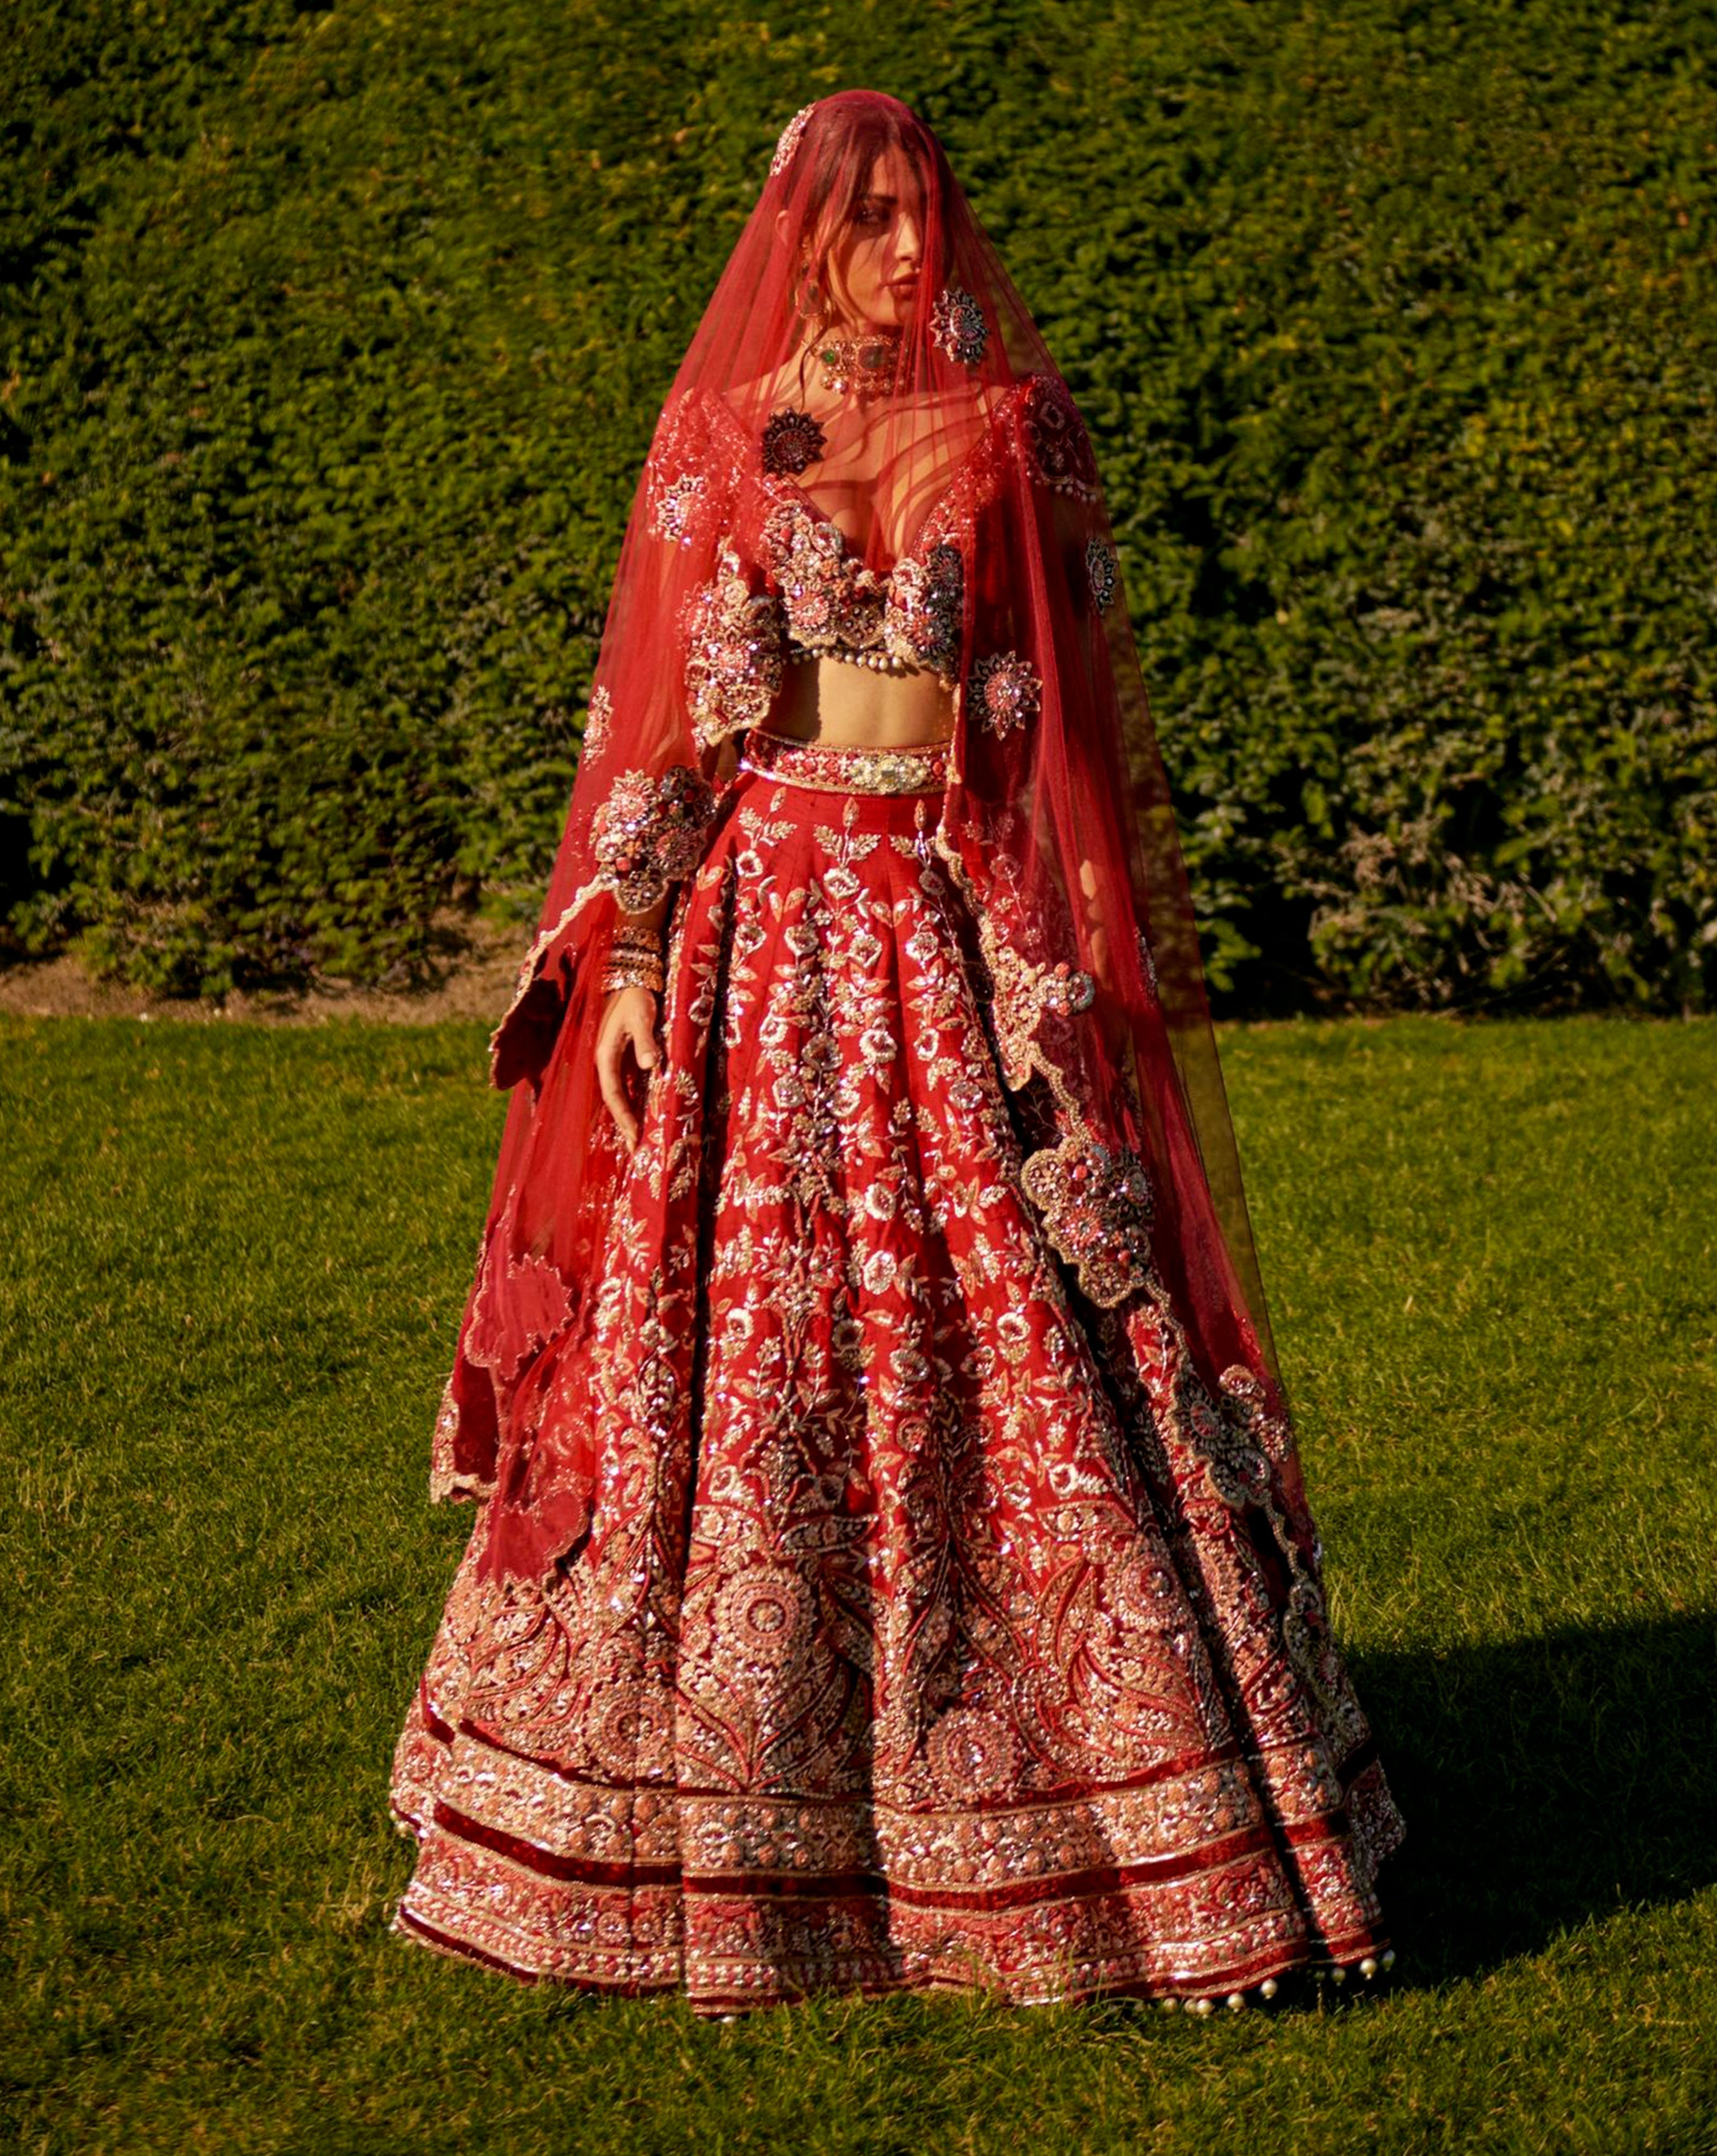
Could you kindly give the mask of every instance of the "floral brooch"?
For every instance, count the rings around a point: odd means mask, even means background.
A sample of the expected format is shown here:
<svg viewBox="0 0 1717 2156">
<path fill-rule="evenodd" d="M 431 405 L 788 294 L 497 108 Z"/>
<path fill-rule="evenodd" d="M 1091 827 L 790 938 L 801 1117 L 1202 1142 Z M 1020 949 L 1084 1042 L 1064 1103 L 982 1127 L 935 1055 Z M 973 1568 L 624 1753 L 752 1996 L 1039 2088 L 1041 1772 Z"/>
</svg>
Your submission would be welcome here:
<svg viewBox="0 0 1717 2156">
<path fill-rule="evenodd" d="M 1089 584 L 1094 604 L 1099 615 L 1106 611 L 1112 600 L 1116 586 L 1118 565 L 1116 550 L 1100 538 L 1093 536 L 1087 542 L 1084 557 Z"/>
<path fill-rule="evenodd" d="M 823 456 L 827 448 L 826 435 L 819 422 L 807 412 L 787 407 L 772 414 L 764 427 L 761 438 L 762 469 L 767 475 L 797 475 Z"/>
<path fill-rule="evenodd" d="M 982 310 L 973 296 L 961 287 L 951 285 L 940 291 L 933 305 L 931 317 L 931 339 L 947 358 L 958 365 L 976 366 L 982 358 L 987 345 L 988 326 Z"/>
<path fill-rule="evenodd" d="M 1010 650 L 984 658 L 972 670 L 971 685 L 982 725 L 997 736 L 1004 736 L 1038 716 L 1041 697 L 1041 681 L 1032 662 Z"/>
</svg>

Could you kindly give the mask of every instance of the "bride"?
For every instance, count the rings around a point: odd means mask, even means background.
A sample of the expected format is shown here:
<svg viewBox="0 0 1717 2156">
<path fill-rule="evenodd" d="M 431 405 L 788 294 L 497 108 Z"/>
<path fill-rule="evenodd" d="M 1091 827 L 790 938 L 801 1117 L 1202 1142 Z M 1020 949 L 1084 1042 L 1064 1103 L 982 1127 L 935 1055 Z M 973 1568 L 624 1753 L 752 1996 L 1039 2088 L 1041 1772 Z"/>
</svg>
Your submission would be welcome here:
<svg viewBox="0 0 1717 2156">
<path fill-rule="evenodd" d="M 1318 1546 L 1269 1338 L 1176 839 L 1090 444 L 1074 403 L 925 125 L 892 98 L 852 90 L 796 114 L 671 389 L 633 505 L 600 652 L 579 773 L 541 927 L 492 1045 L 494 1081 L 512 1095 L 489 1214 L 433 1441 L 433 1492 L 475 1502 L 474 1526 L 395 1757 L 392 1810 L 420 1845 L 395 1923 L 419 1942 L 513 1974 L 630 1993 L 683 1990 L 705 2015 L 837 1992 L 983 1985 L 1019 2004 L 1118 1994 L 1240 2005 L 1299 1969 L 1374 1973 L 1390 1956 L 1373 1880 L 1401 1825 L 1327 1623 Z"/>
</svg>

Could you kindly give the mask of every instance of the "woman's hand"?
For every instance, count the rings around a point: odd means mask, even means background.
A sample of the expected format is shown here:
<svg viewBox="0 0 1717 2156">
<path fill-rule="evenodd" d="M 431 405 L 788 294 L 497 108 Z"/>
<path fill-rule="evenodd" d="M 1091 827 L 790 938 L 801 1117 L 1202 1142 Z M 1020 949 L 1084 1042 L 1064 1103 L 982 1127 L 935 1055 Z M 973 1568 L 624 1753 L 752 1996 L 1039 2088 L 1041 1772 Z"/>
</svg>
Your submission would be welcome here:
<svg viewBox="0 0 1717 2156">
<path fill-rule="evenodd" d="M 1107 932 L 1102 923 L 1102 911 L 1098 901 L 1098 884 L 1095 866 L 1088 858 L 1082 860 L 1079 873 L 1082 894 L 1085 903 L 1088 955 L 1090 969 L 1099 988 L 1107 990 L 1110 986 Z"/>
<path fill-rule="evenodd" d="M 636 1149 L 640 1126 L 629 1099 L 624 1060 L 628 1046 L 640 1070 L 647 1074 L 657 1065 L 662 1053 L 655 1032 L 656 1000 L 653 991 L 640 987 L 618 988 L 610 994 L 599 1025 L 595 1055 L 601 1092 L 629 1155 Z"/>
</svg>

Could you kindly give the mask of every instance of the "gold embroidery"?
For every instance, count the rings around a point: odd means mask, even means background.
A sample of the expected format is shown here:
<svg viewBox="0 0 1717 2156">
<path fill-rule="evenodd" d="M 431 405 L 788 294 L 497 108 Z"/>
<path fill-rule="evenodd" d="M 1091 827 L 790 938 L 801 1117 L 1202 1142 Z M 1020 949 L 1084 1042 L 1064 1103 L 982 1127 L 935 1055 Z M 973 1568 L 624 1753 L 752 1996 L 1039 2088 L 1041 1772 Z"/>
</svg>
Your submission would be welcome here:
<svg viewBox="0 0 1717 2156">
<path fill-rule="evenodd" d="M 730 733 L 760 724 L 766 716 L 784 676 L 777 602 L 767 591 L 753 590 L 732 543 L 724 537 L 715 576 L 693 595 L 685 609 L 685 681 L 695 737 L 702 748 L 713 747 Z"/>
<path fill-rule="evenodd" d="M 987 655 L 971 671 L 971 689 L 979 723 L 988 732 L 1002 737 L 1035 719 L 1040 709 L 1042 686 L 1037 670 L 1030 661 L 1011 651 Z"/>
<path fill-rule="evenodd" d="M 1075 1134 L 1032 1155 L 1024 1164 L 1022 1178 L 1028 1193 L 1043 1210 L 1046 1227 L 1058 1251 L 1077 1268 L 1081 1286 L 1094 1303 L 1112 1306 L 1140 1285 L 1147 1268 L 1152 1198 L 1142 1164 L 1127 1151 L 1110 1151 L 1089 1137 Z"/>
<path fill-rule="evenodd" d="M 757 726 L 746 734 L 741 767 L 781 784 L 858 793 L 894 794 L 943 790 L 946 770 L 947 743 L 940 742 L 900 748 L 884 748 L 797 741 Z"/>
</svg>

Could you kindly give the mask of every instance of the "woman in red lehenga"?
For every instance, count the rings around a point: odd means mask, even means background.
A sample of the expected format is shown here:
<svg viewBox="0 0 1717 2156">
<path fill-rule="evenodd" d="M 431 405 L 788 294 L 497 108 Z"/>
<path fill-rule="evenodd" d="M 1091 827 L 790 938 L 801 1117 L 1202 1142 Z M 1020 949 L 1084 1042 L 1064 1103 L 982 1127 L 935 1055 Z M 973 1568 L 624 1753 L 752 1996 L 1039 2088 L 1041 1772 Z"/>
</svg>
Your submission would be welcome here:
<svg viewBox="0 0 1717 2156">
<path fill-rule="evenodd" d="M 568 821 L 541 927 L 493 1045 L 495 1083 L 514 1091 L 479 1263 L 435 1435 L 434 1492 L 477 1501 L 476 1524 L 395 1759 L 393 1810 L 421 1845 L 396 1922 L 409 1937 L 519 1975 L 633 1993 L 682 1990 L 707 2015 L 822 1993 L 983 1985 L 1021 2005 L 1112 1994 L 1235 2004 L 1296 1969 L 1373 1971 L 1389 1959 L 1372 1881 L 1401 1825 L 1327 1625 L 1319 1556 L 1269 1342 L 1177 845 L 1090 446 L 1074 403 L 925 126 L 895 100 L 855 90 L 795 115 L 663 411 L 624 539 Z"/>
</svg>

